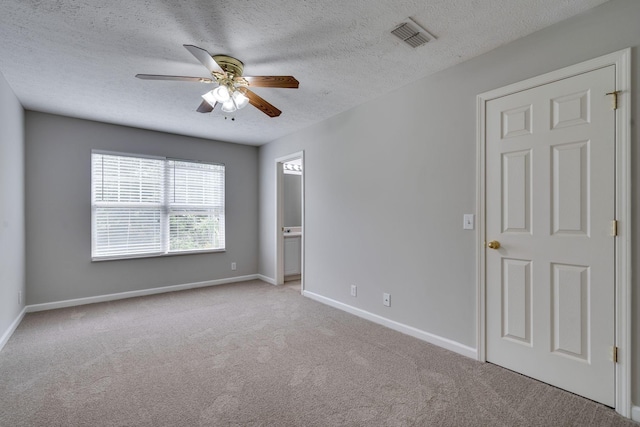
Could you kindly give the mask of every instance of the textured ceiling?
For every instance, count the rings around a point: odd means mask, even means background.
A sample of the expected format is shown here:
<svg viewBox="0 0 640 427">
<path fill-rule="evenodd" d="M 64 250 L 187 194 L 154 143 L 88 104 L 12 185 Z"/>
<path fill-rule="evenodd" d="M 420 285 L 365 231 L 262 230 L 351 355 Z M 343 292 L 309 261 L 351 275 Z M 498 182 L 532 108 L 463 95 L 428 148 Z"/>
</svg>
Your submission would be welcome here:
<svg viewBox="0 0 640 427">
<path fill-rule="evenodd" d="M 274 0 L 237 1 L 171 0 L 2 0 L 0 6 L 0 70 L 26 109 L 236 143 L 260 145 L 318 122 L 428 75 L 446 68 L 605 2 L 601 0 Z M 191 43 L 215 54 L 229 54 L 245 62 L 245 75 L 294 75 L 300 82 L 300 89 L 255 88 L 255 92 L 283 111 L 279 118 L 271 118 L 250 106 L 234 114 L 235 120 L 226 119 L 219 109 L 207 115 L 195 111 L 201 100 L 200 95 L 213 87 L 202 83 L 139 80 L 133 77 L 138 73 L 209 77 L 208 72 L 183 46 Z M 438 39 L 413 50 L 389 33 L 409 16 L 426 28 Z"/>
</svg>

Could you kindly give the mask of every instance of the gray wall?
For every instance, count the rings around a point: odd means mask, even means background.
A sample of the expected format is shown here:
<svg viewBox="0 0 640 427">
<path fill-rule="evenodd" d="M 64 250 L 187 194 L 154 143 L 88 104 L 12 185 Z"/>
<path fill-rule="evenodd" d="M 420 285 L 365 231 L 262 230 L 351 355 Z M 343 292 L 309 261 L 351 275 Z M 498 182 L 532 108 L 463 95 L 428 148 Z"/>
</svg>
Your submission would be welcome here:
<svg viewBox="0 0 640 427">
<path fill-rule="evenodd" d="M 335 116 L 316 126 L 285 137 L 260 148 L 260 274 L 274 278 L 274 159 L 299 151 L 305 150 L 305 286 L 307 290 L 472 347 L 476 347 L 476 272 L 475 232 L 462 230 L 462 215 L 476 211 L 476 95 L 490 90 L 628 47 L 633 47 L 632 115 L 635 123 L 640 123 L 638 85 L 640 30 L 640 0 L 613 0 L 597 8 L 439 73 L 425 78 L 393 93 L 402 103 L 381 110 L 379 99 Z M 634 402 L 640 402 L 640 300 L 639 291 L 640 263 L 635 263 L 633 290 L 634 323 Z M 633 206 L 634 224 L 640 224 L 640 202 L 638 133 L 634 126 L 632 135 L 633 159 Z M 640 227 L 635 227 L 633 240 L 634 260 L 640 252 Z M 392 307 L 386 308 L 381 303 L 383 291 L 392 293 Z M 358 298 L 349 297 L 349 284 L 358 284 Z"/>
<path fill-rule="evenodd" d="M 24 210 L 24 112 L 22 107 L 3 76 L 0 73 L 0 255 L 0 313 L 0 336 L 1 338 L 25 306 L 25 233 Z M 22 292 L 23 300 L 22 304 L 18 303 L 18 292 Z"/>
<path fill-rule="evenodd" d="M 283 218 L 285 227 L 301 226 L 302 212 L 302 199 L 301 195 L 302 189 L 302 179 L 301 175 L 289 174 L 284 174 L 283 185 Z"/>
<path fill-rule="evenodd" d="M 173 285 L 227 278 L 257 273 L 258 196 L 257 163 L 258 151 L 256 147 L 217 142 L 27 111 L 26 116 L 26 230 L 28 304 L 44 303 Z M 91 262 L 90 158 L 92 149 L 108 150 L 225 163 L 226 169 L 226 252 L 116 261 Z M 237 262 L 237 271 L 231 271 L 231 262 Z"/>
</svg>

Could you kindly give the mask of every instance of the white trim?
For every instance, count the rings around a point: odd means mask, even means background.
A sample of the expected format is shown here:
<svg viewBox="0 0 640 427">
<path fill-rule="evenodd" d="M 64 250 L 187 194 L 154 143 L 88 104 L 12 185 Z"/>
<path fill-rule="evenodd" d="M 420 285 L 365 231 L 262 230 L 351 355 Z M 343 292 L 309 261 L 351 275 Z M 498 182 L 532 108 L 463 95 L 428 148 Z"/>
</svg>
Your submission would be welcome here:
<svg viewBox="0 0 640 427">
<path fill-rule="evenodd" d="M 275 181 L 276 185 L 275 192 L 275 269 L 274 273 L 275 277 L 275 285 L 284 285 L 284 239 L 282 231 L 283 225 L 283 199 L 282 195 L 283 191 L 283 168 L 282 164 L 291 160 L 300 159 L 302 168 L 301 177 L 301 204 L 302 202 L 301 212 L 301 293 L 305 288 L 304 274 L 305 268 L 305 169 L 305 165 L 304 150 L 284 156 L 275 159 Z"/>
<path fill-rule="evenodd" d="M 113 151 L 96 149 L 92 149 L 91 152 L 93 154 L 110 155 L 115 156 L 136 157 L 149 159 L 160 160 L 167 160 L 167 157 L 162 156 L 158 156 L 143 154 L 139 154 L 127 152 Z"/>
<path fill-rule="evenodd" d="M 107 256 L 95 257 L 91 257 L 91 262 L 101 262 L 119 260 L 136 259 L 149 258 L 168 257 L 177 256 L 198 254 L 217 253 L 221 253 L 226 252 L 226 247 L 221 249 L 188 250 L 172 252 L 162 252 L 128 255 Z"/>
<path fill-rule="evenodd" d="M 111 294 L 46 303 L 29 305 L 25 307 L 27 313 L 35 312 L 56 309 L 117 300 L 164 293 L 226 284 L 259 279 L 258 274 L 223 279 L 183 284 L 154 288 Z"/>
<path fill-rule="evenodd" d="M 477 308 L 476 335 L 477 359 L 482 362 L 486 362 L 485 327 L 486 329 L 485 298 L 485 238 L 485 218 L 486 214 L 485 209 L 485 143 L 484 139 L 485 131 L 485 100 L 479 95 L 477 98 L 477 142 L 476 157 L 477 161 L 476 170 L 477 174 L 476 181 L 477 186 L 476 191 L 476 272 L 476 298 Z"/>
<path fill-rule="evenodd" d="M 25 315 L 27 310 L 25 306 L 16 318 L 0 338 L 0 352 L 2 350 L 9 340 L 21 322 Z"/>
<path fill-rule="evenodd" d="M 305 183 L 306 179 L 304 150 L 300 152 L 301 158 L 301 164 L 302 168 L 301 175 L 301 192 L 302 190 L 301 199 L 301 233 L 302 231 L 301 240 L 301 278 L 300 276 L 301 285 L 300 289 L 301 293 L 305 291 L 305 241 L 306 237 L 305 228 L 305 196 L 306 192 Z"/>
<path fill-rule="evenodd" d="M 477 350 L 452 340 L 394 321 L 372 313 L 317 294 L 309 291 L 303 291 L 303 296 L 370 321 L 429 343 L 446 349 L 470 358 L 477 359 Z"/>
<path fill-rule="evenodd" d="M 630 87 L 630 69 L 631 49 L 627 48 L 613 53 L 481 94 L 477 96 L 477 194 L 476 207 L 478 218 L 477 247 L 477 334 L 478 360 L 486 361 L 485 304 L 485 252 L 484 243 L 486 239 L 485 208 L 485 109 L 487 101 L 615 64 L 616 76 L 616 90 L 621 91 L 616 118 L 616 211 L 619 224 L 619 235 L 616 240 L 615 283 L 616 296 L 615 307 L 615 340 L 619 350 L 619 362 L 615 366 L 615 410 L 625 417 L 631 417 L 631 347 L 632 343 L 631 336 L 631 270 L 632 264 L 631 253 L 631 155 L 630 108 L 631 104 Z"/>
<path fill-rule="evenodd" d="M 632 316 L 632 239 L 631 228 L 632 216 L 631 207 L 632 203 L 631 180 L 631 50 L 627 49 L 619 52 L 616 62 L 616 90 L 622 91 L 618 99 L 618 109 L 616 113 L 616 217 L 620 225 L 616 242 L 616 281 L 615 285 L 616 299 L 615 304 L 616 320 L 615 342 L 619 350 L 620 363 L 616 363 L 616 411 L 627 417 L 631 417 L 632 397 Z"/>
<path fill-rule="evenodd" d="M 640 406 L 633 406 L 632 408 L 631 415 L 631 419 L 634 421 L 640 422 Z"/>
<path fill-rule="evenodd" d="M 629 64 L 630 54 L 630 48 L 628 48 L 570 66 L 506 86 L 482 93 L 477 96 L 487 101 L 505 96 L 539 86 L 589 72 L 612 65 L 620 66 Z M 624 88 L 626 93 L 629 93 L 630 88 L 628 86 Z M 618 86 L 617 90 L 624 90 Z M 625 73 L 629 78 L 629 72 Z"/>
<path fill-rule="evenodd" d="M 276 280 L 273 278 L 271 278 L 261 274 L 258 274 L 257 277 L 258 279 L 270 284 L 275 285 L 276 285 Z"/>
</svg>

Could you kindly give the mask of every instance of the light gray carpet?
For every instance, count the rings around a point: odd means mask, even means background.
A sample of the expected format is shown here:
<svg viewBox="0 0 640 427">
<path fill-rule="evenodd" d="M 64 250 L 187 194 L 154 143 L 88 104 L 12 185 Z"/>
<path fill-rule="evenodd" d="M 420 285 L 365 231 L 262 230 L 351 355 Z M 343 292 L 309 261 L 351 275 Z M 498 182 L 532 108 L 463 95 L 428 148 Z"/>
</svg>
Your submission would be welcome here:
<svg viewBox="0 0 640 427">
<path fill-rule="evenodd" d="M 0 355 L 0 426 L 461 426 L 637 426 L 608 408 L 490 364 L 483 364 L 304 298 L 293 286 L 276 287 L 257 281 L 28 314 Z"/>
</svg>

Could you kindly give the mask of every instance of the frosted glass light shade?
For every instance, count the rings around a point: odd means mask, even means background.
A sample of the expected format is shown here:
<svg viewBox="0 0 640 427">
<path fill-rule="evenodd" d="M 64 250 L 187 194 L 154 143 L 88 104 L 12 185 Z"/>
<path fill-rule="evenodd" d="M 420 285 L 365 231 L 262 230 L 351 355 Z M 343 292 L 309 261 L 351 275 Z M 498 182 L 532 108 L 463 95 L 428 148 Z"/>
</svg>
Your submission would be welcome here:
<svg viewBox="0 0 640 427">
<path fill-rule="evenodd" d="M 221 109 L 223 112 L 230 113 L 236 111 L 236 106 L 232 99 L 228 99 L 227 101 L 223 103 Z"/>
<path fill-rule="evenodd" d="M 237 109 L 241 109 L 245 107 L 249 102 L 249 100 L 245 95 L 238 91 L 234 91 L 232 98 L 237 108 Z"/>
<path fill-rule="evenodd" d="M 211 92 L 213 96 L 217 102 L 224 103 L 230 99 L 230 95 L 228 90 L 226 86 L 221 85 L 216 88 Z"/>
<path fill-rule="evenodd" d="M 213 94 L 213 90 L 202 95 L 202 98 L 213 107 L 215 107 L 217 101 L 216 100 Z"/>
</svg>

